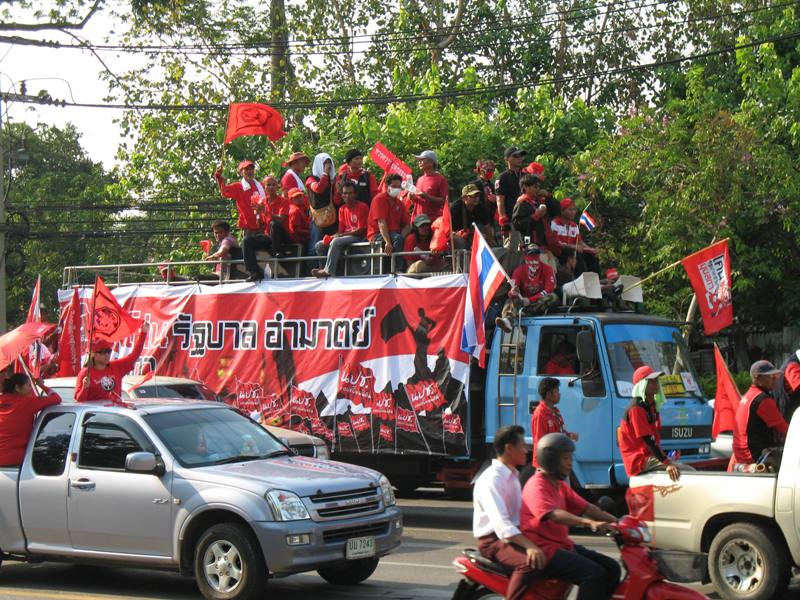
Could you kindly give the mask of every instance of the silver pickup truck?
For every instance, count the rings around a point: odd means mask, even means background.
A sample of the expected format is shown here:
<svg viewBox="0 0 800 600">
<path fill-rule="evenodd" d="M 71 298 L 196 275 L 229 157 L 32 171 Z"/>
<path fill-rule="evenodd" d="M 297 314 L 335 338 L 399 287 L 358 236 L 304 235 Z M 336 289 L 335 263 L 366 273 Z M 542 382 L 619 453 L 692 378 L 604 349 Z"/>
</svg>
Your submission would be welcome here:
<svg viewBox="0 0 800 600">
<path fill-rule="evenodd" d="M 793 567 L 800 567 L 800 415 L 791 421 L 778 473 L 684 472 L 677 482 L 671 482 L 665 473 L 655 473 L 633 477 L 629 487 L 640 499 L 651 497 L 650 515 L 654 545 L 662 549 L 708 553 L 709 575 L 721 597 L 730 600 L 768 600 L 781 598 L 787 588 Z"/>
<path fill-rule="evenodd" d="M 21 468 L 0 468 L 0 558 L 11 560 L 113 564 L 175 570 L 194 577 L 205 599 L 232 600 L 262 598 L 268 578 L 315 570 L 332 584 L 358 584 L 375 571 L 380 557 L 399 547 L 403 520 L 388 479 L 375 471 L 347 464 L 294 455 L 272 435 L 231 408 L 215 403 L 142 401 L 129 408 L 88 403 L 50 407 L 39 415 Z"/>
</svg>

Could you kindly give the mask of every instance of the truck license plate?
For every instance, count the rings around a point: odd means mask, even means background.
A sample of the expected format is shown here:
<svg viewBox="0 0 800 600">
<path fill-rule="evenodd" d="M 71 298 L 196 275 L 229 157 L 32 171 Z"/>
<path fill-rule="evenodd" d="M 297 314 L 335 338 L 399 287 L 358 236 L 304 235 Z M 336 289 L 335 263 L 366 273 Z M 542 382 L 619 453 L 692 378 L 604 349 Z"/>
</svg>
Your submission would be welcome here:
<svg viewBox="0 0 800 600">
<path fill-rule="evenodd" d="M 348 539 L 346 549 L 346 560 L 352 560 L 375 556 L 375 538 L 370 536 L 371 537 L 361 537 Z"/>
</svg>

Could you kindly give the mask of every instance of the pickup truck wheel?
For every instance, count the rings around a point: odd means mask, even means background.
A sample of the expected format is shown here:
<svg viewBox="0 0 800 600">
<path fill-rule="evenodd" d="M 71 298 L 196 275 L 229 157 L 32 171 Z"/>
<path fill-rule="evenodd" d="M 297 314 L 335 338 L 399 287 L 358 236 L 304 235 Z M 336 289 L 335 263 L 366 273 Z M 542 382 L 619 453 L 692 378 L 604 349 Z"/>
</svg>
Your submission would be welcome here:
<svg viewBox="0 0 800 600">
<path fill-rule="evenodd" d="M 249 600 L 263 597 L 266 586 L 267 576 L 265 565 L 257 542 L 251 532 L 241 525 L 234 523 L 221 523 L 211 527 L 202 534 L 195 548 L 194 559 L 194 568 L 196 583 L 205 600 Z"/>
<path fill-rule="evenodd" d="M 330 583 L 337 585 L 354 585 L 360 583 L 370 577 L 376 569 L 379 562 L 379 558 L 368 558 L 349 562 L 342 566 L 324 568 L 317 571 L 320 576 Z"/>
<path fill-rule="evenodd" d="M 755 524 L 744 523 L 730 525 L 721 530 L 713 540 L 709 553 L 709 571 L 712 582 L 720 595 L 727 600 L 768 600 L 782 597 L 788 586 L 791 570 L 781 540 L 772 532 Z"/>
</svg>

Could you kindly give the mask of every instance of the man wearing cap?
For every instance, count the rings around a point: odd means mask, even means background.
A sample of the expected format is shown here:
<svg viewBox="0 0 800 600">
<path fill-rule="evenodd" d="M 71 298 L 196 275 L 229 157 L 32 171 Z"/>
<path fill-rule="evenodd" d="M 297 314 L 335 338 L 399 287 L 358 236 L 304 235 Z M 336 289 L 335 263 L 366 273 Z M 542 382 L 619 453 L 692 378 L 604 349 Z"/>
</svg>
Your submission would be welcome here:
<svg viewBox="0 0 800 600">
<path fill-rule="evenodd" d="M 425 213 L 414 216 L 412 230 L 406 237 L 403 248 L 404 252 L 415 252 L 418 254 L 405 257 L 408 265 L 407 272 L 411 274 L 429 273 L 443 270 L 445 266 L 442 254 L 430 252 L 430 245 L 433 234 L 431 219 Z"/>
<path fill-rule="evenodd" d="M 390 255 L 394 252 L 400 252 L 403 247 L 404 240 L 411 227 L 409 215 L 399 197 L 402 191 L 402 178 L 399 174 L 393 173 L 387 176 L 385 182 L 387 190 L 377 194 L 372 200 L 369 210 L 367 233 L 367 240 L 374 242 L 383 241 L 383 253 Z M 395 263 L 395 268 L 400 268 L 402 264 Z"/>
<path fill-rule="evenodd" d="M 559 256 L 562 248 L 570 248 L 574 250 L 578 261 L 577 274 L 587 271 L 599 272 L 599 264 L 596 257 L 598 252 L 583 241 L 578 225 L 575 220 L 577 209 L 574 201 L 570 198 L 564 198 L 560 203 L 560 215 L 552 220 L 550 224 L 553 240 L 559 247 L 553 248 L 554 254 Z"/>
<path fill-rule="evenodd" d="M 745 466 L 758 462 L 765 449 L 778 445 L 782 445 L 788 431 L 788 425 L 779 409 L 772 392 L 782 372 L 767 360 L 760 360 L 752 364 L 750 371 L 752 384 L 743 397 L 737 409 L 734 432 L 732 470 L 745 470 Z"/>
<path fill-rule="evenodd" d="M 629 477 L 648 471 L 665 470 L 673 482 L 679 480 L 681 468 L 689 469 L 685 465 L 681 467 L 671 461 L 660 447 L 660 439 L 661 421 L 656 402 L 656 395 L 664 396 L 658 379 L 663 375 L 663 371 L 656 371 L 646 364 L 634 371 L 633 382 L 632 399 L 621 421 L 617 431 L 618 443 L 626 472 Z"/>
<path fill-rule="evenodd" d="M 356 192 L 355 199 L 369 206 L 372 200 L 379 193 L 379 187 L 374 176 L 363 168 L 363 153 L 357 149 L 349 149 L 345 156 L 345 162 L 339 169 L 334 190 L 334 199 L 337 206 L 341 206 L 343 202 L 342 191 L 341 189 L 343 184 L 348 181 L 354 184 Z"/>
<path fill-rule="evenodd" d="M 473 224 L 478 227 L 490 245 L 494 245 L 494 234 L 491 226 L 492 218 L 486 206 L 481 203 L 481 191 L 476 184 L 468 184 L 462 188 L 462 196 L 450 205 L 452 230 L 455 236 L 457 248 L 471 248 L 474 231 Z M 463 244 L 457 241 L 463 239 Z"/>
<path fill-rule="evenodd" d="M 495 183 L 495 188 L 497 208 L 499 217 L 506 216 L 510 218 L 517 199 L 520 195 L 520 188 L 519 181 L 521 174 L 523 160 L 527 152 L 515 146 L 511 146 L 505 149 L 504 155 L 507 170 L 502 173 Z"/>
<path fill-rule="evenodd" d="M 417 179 L 414 192 L 411 196 L 413 206 L 412 217 L 422 213 L 429 215 L 432 221 L 442 215 L 444 203 L 448 201 L 449 193 L 449 187 L 446 179 L 438 170 L 438 156 L 433 150 L 426 150 L 415 157 L 423 174 Z"/>
<path fill-rule="evenodd" d="M 524 263 L 515 269 L 511 275 L 514 285 L 508 294 L 508 298 L 502 310 L 501 317 L 496 320 L 496 324 L 505 331 L 511 331 L 511 323 L 517 319 L 520 309 L 529 315 L 543 312 L 558 301 L 558 297 L 553 293 L 555 286 L 555 275 L 553 269 L 545 263 L 541 262 L 539 249 L 535 244 L 531 244 L 526 248 Z"/>
<path fill-rule="evenodd" d="M 283 166 L 288 168 L 281 179 L 281 187 L 284 193 L 288 195 L 291 190 L 295 188 L 299 189 L 304 193 L 307 191 L 304 183 L 303 173 L 310 163 L 309 157 L 302 152 L 293 152 L 283 164 Z"/>
<path fill-rule="evenodd" d="M 327 236 L 317 244 L 316 249 L 318 255 L 323 256 L 328 253 L 324 269 L 315 268 L 310 273 L 316 277 L 322 278 L 335 275 L 340 255 L 348 245 L 365 241 L 369 212 L 369 207 L 356 199 L 356 185 L 350 180 L 342 182 L 341 192 L 344 203 L 339 209 L 338 216 L 339 228 L 337 233 L 331 236 Z"/>
<path fill-rule="evenodd" d="M 218 184 L 222 196 L 235 201 L 238 213 L 237 226 L 242 230 L 245 238 L 259 233 L 259 227 L 253 207 L 266 197 L 263 186 L 254 178 L 255 166 L 253 162 L 248 159 L 239 163 L 237 171 L 242 177 L 242 181 L 227 184 L 222 174 L 223 166 L 219 165 L 213 175 Z"/>
<path fill-rule="evenodd" d="M 790 421 L 794 412 L 800 404 L 800 350 L 798 350 L 790 356 L 782 366 L 781 370 L 781 374 L 774 390 L 774 394 L 779 408 L 787 421 Z"/>
</svg>

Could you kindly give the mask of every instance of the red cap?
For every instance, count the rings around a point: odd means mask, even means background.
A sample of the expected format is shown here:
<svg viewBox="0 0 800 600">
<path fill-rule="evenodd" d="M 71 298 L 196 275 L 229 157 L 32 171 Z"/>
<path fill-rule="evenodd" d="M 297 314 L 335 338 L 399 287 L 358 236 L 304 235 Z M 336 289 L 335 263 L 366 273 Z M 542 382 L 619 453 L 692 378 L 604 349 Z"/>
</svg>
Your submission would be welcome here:
<svg viewBox="0 0 800 600">
<path fill-rule="evenodd" d="M 608 268 L 605 274 L 607 280 L 614 281 L 619 278 L 619 274 L 616 268 Z"/>
<path fill-rule="evenodd" d="M 542 181 L 545 179 L 544 174 L 545 169 L 543 165 L 537 162 L 531 162 L 522 170 L 527 173 L 534 175 Z"/>
<path fill-rule="evenodd" d="M 656 379 L 661 376 L 664 375 L 664 371 L 655 371 L 651 366 L 645 365 L 640 367 L 634 372 L 633 379 L 634 386 L 644 379 Z"/>
<path fill-rule="evenodd" d="M 105 340 L 102 339 L 98 340 L 94 340 L 92 343 L 92 351 L 95 352 L 106 350 L 110 350 L 113 348 L 113 344 Z"/>
<path fill-rule="evenodd" d="M 570 198 L 564 198 L 560 203 L 560 208 L 563 210 L 569 208 L 573 208 L 576 206 L 575 205 L 574 201 Z"/>
<path fill-rule="evenodd" d="M 290 199 L 299 196 L 304 196 L 304 195 L 303 191 L 298 188 L 293 188 L 289 191 L 288 196 Z"/>
<path fill-rule="evenodd" d="M 499 219 L 499 225 L 501 226 L 508 225 L 510 224 L 510 220 L 508 216 L 500 216 Z"/>
<path fill-rule="evenodd" d="M 241 173 L 244 169 L 250 166 L 255 166 L 254 162 L 250 160 L 245 160 L 240 162 L 237 168 L 237 172 Z"/>
</svg>

